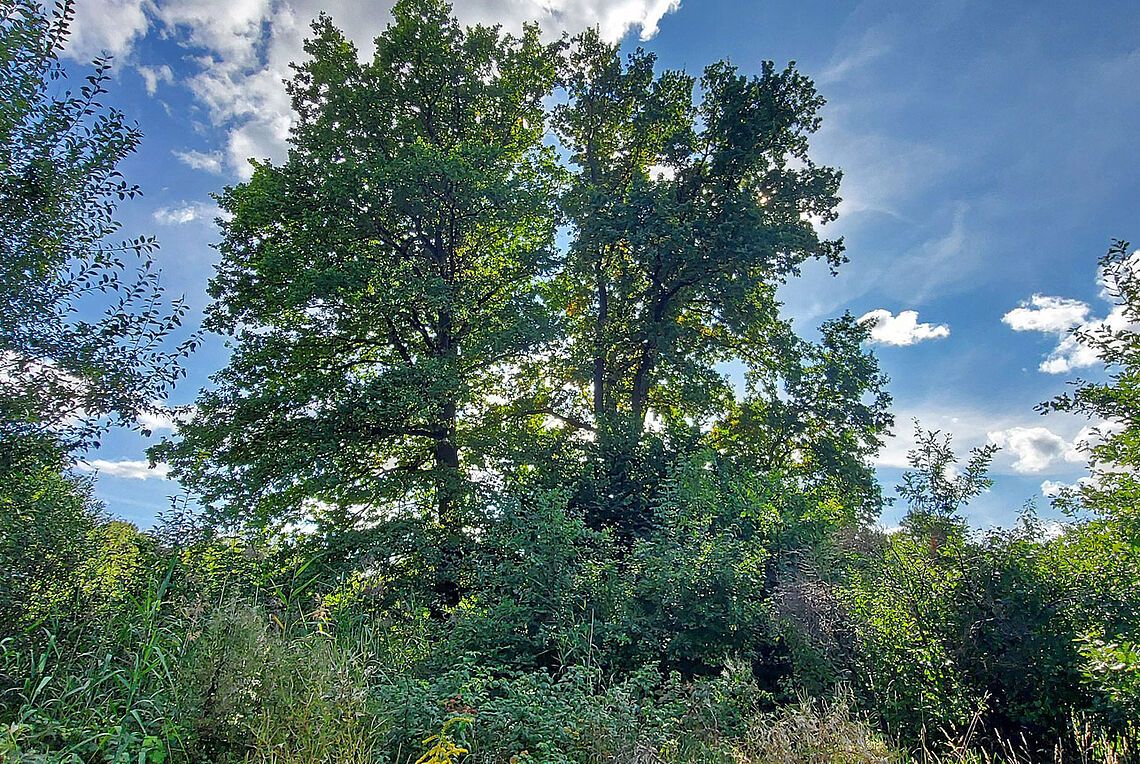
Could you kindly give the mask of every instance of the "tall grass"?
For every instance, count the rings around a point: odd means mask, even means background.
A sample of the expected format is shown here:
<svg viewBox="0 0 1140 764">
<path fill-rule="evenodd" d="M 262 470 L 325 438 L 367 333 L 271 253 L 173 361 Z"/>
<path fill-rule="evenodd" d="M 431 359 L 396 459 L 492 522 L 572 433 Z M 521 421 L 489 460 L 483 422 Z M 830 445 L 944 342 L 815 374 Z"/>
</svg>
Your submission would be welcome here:
<svg viewBox="0 0 1140 764">
<path fill-rule="evenodd" d="M 9 638 L 0 645 L 0 670 L 5 686 L 4 703 L 10 717 L 0 747 L 5 761 L 124 762 L 161 764 L 186 753 L 186 729 L 182 716 L 185 694 L 176 673 L 186 646 L 185 637 L 162 612 L 170 581 L 170 573 L 156 586 L 150 587 L 142 597 L 130 601 L 130 609 L 108 615 L 107 623 L 76 625 L 58 622 L 46 625 L 24 638 Z"/>
</svg>

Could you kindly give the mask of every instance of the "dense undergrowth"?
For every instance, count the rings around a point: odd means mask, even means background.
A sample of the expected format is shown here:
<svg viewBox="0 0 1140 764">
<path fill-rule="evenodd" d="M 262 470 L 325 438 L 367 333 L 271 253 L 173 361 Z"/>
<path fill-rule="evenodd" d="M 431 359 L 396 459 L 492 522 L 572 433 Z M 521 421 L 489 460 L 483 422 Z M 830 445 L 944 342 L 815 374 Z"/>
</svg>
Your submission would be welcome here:
<svg viewBox="0 0 1140 764">
<path fill-rule="evenodd" d="M 429 607 L 434 594 L 419 564 L 345 570 L 304 534 L 240 538 L 203 535 L 183 523 L 148 536 L 123 523 L 99 521 L 81 498 L 88 485 L 73 481 L 76 501 L 39 505 L 40 512 L 5 528 L 5 540 L 39 536 L 71 565 L 25 577 L 15 566 L 40 562 L 10 543 L 3 551 L 9 572 L 0 671 L 4 683 L 2 749 L 6 761 L 213 762 L 463 762 L 1130 761 L 1136 755 L 1137 665 L 1135 644 L 1115 635 L 1130 633 L 1140 599 L 1135 545 L 1113 524 L 1087 521 L 1048 541 L 1029 515 L 1018 528 L 979 537 L 955 523 L 888 534 L 869 529 L 822 534 L 810 545 L 772 552 L 792 529 L 716 511 L 727 503 L 708 480 L 667 496 L 672 525 L 620 556 L 609 533 L 592 531 L 571 514 L 559 492 L 530 491 L 525 501 L 499 501 L 463 558 L 464 600 L 443 615 Z M 695 525 L 721 528 L 726 543 L 677 543 Z M 57 592 L 49 609 L 41 608 L 34 590 Z"/>
</svg>

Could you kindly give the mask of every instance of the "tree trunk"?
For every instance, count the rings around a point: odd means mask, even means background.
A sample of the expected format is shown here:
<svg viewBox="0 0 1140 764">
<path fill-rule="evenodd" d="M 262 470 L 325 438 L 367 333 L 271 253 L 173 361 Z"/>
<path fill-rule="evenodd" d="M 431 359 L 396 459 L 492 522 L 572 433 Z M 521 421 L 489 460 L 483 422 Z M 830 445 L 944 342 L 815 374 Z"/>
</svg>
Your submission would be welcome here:
<svg viewBox="0 0 1140 764">
<path fill-rule="evenodd" d="M 457 442 L 458 402 L 450 394 L 441 403 L 434 447 L 434 478 L 436 498 L 436 519 L 440 533 L 439 556 L 435 588 L 442 608 L 454 608 L 459 602 L 461 595 L 459 579 L 464 543 L 462 530 L 463 522 L 459 515 L 463 489 L 460 471 L 459 449 Z M 437 355 L 444 363 L 445 374 L 454 374 L 458 351 L 454 336 L 453 317 L 449 306 L 443 306 L 438 316 L 437 331 Z"/>
<path fill-rule="evenodd" d="M 595 267 L 596 285 L 596 294 L 598 302 L 598 311 L 595 326 L 595 341 L 593 375 L 593 410 L 596 427 L 602 427 L 602 420 L 605 415 L 606 401 L 605 381 L 607 352 L 606 341 L 606 326 L 608 319 L 608 292 L 604 274 L 601 251 L 599 252 Z"/>
<path fill-rule="evenodd" d="M 443 436 L 436 440 L 434 448 L 436 504 L 436 513 L 440 534 L 439 565 L 436 578 L 436 591 L 444 607 L 451 608 L 457 605 L 461 595 L 458 576 L 462 561 L 463 547 L 462 520 L 458 515 L 462 492 L 458 447 L 455 442 L 455 404 L 445 404 L 445 410 L 450 410 L 450 419 Z"/>
</svg>

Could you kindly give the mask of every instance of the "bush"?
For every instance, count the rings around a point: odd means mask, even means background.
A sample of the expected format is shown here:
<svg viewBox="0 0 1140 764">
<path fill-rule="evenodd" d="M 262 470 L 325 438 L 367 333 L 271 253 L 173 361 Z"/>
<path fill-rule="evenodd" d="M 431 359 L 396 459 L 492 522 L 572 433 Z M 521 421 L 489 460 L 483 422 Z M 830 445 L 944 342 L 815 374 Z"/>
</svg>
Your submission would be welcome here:
<svg viewBox="0 0 1140 764">
<path fill-rule="evenodd" d="M 320 762 L 374 762 L 383 726 L 368 704 L 368 689 L 372 665 L 368 651 L 347 646 L 326 634 L 314 632 L 287 637 L 271 627 L 264 612 L 252 606 L 232 602 L 207 616 L 190 648 L 182 679 L 194 692 L 196 752 L 197 760 L 218 761 L 231 757 L 259 764 L 274 764 Z"/>
<path fill-rule="evenodd" d="M 71 475 L 66 469 L 62 453 L 52 443 L 44 442 L 33 453 L 14 454 L 0 443 L 0 638 L 17 634 L 46 618 L 72 612 L 79 598 L 81 567 L 91 554 L 94 541 L 91 536 L 98 523 L 99 504 L 93 499 L 91 479 Z"/>
</svg>

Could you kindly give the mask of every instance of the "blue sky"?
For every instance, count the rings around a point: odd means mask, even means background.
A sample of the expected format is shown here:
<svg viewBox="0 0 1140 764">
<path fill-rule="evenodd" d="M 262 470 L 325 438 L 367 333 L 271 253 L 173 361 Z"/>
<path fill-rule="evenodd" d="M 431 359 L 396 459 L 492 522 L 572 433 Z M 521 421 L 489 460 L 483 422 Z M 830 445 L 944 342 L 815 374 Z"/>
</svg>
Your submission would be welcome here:
<svg viewBox="0 0 1140 764">
<path fill-rule="evenodd" d="M 814 158 L 845 170 L 840 218 L 827 232 L 845 237 L 850 261 L 836 278 L 815 267 L 781 291 L 786 313 L 803 333 L 843 311 L 882 316 L 875 349 L 892 380 L 898 435 L 879 457 L 885 485 L 898 481 L 915 416 L 928 427 L 952 432 L 961 450 L 993 441 L 1004 447 L 994 462 L 995 487 L 968 510 L 975 525 L 1009 524 L 1024 501 L 1042 494 L 1044 484 L 1074 481 L 1083 474 L 1083 459 L 1074 449 L 1086 421 L 1034 413 L 1034 405 L 1065 390 L 1067 380 L 1098 375 L 1094 357 L 1064 338 L 1073 326 L 1114 317 L 1099 293 L 1094 263 L 1113 237 L 1139 239 L 1135 185 L 1140 173 L 1140 4 L 1133 2 L 866 2 L 695 0 L 478 0 L 456 4 L 462 21 L 498 21 L 510 28 L 532 18 L 553 32 L 599 24 L 604 34 L 656 52 L 663 66 L 695 70 L 724 57 L 748 71 L 765 59 L 798 62 L 828 101 L 813 147 Z M 117 55 L 111 100 L 138 121 L 145 135 L 141 151 L 121 169 L 144 189 L 144 198 L 121 208 L 126 233 L 155 233 L 163 244 L 158 259 L 170 292 L 187 295 L 195 324 L 208 300 L 204 290 L 216 258 L 211 192 L 243 179 L 246 156 L 280 159 L 289 122 L 288 103 L 280 83 L 312 17 L 324 9 L 365 48 L 388 20 L 388 3 L 244 0 L 81 0 L 72 51 L 76 67 L 102 49 Z M 113 433 L 88 460 L 100 468 L 96 491 L 113 513 L 147 526 L 180 488 L 138 464 L 148 442 L 135 433 Z M 227 356 L 216 337 L 189 361 L 189 377 L 173 392 L 171 403 L 189 403 Z"/>
</svg>

